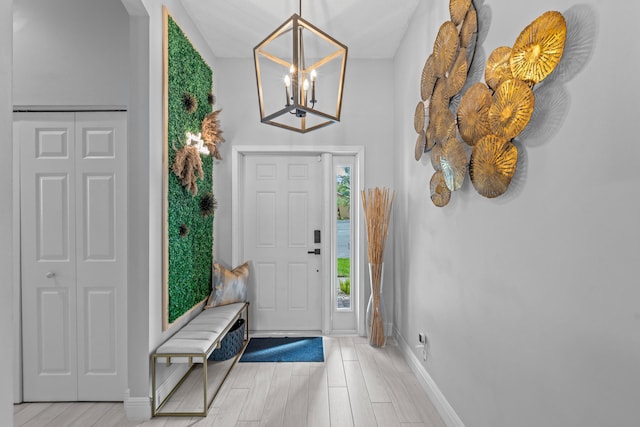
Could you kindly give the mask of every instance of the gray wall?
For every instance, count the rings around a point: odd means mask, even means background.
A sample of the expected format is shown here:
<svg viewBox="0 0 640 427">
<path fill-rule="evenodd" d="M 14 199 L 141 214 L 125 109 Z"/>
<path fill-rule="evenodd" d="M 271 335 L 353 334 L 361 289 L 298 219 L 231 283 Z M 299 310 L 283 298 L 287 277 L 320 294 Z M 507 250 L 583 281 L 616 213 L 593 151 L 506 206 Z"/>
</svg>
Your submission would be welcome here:
<svg viewBox="0 0 640 427">
<path fill-rule="evenodd" d="M 12 132 L 12 91 L 11 87 L 12 75 L 12 33 L 11 29 L 12 9 L 12 2 L 8 0 L 0 0 L 0 139 L 3 143 L 3 154 L 0 158 L 0 197 L 3 201 L 0 205 L 0 232 L 3 237 L 0 241 L 0 270 L 4 276 L 0 284 L 0 340 L 3 344 L 2 356 L 0 362 L 0 419 L 8 425 L 13 425 L 13 393 L 14 379 L 12 357 L 14 348 L 13 307 L 13 278 L 14 256 L 12 236 L 13 204 L 13 192 L 12 181 L 13 177 Z"/>
<path fill-rule="evenodd" d="M 115 106 L 128 104 L 128 76 L 129 72 L 128 37 L 128 16 L 121 0 L 60 0 L 54 1 L 23 0 L 14 2 L 14 60 L 13 105 L 100 105 Z"/>
<path fill-rule="evenodd" d="M 429 199 L 428 184 L 433 171 L 427 160 L 420 163 L 413 160 L 413 113 L 419 97 L 420 74 L 440 24 L 448 18 L 447 1 L 421 3 L 395 61 L 396 119 L 395 139 L 399 148 L 395 162 L 396 184 L 401 192 L 396 216 L 395 320 L 400 334 L 413 348 L 419 331 L 427 332 L 431 349 L 425 367 L 466 426 L 633 426 L 640 420 L 638 385 L 640 381 L 640 291 L 636 270 L 640 252 L 640 202 L 637 195 L 640 182 L 640 146 L 636 143 L 639 88 L 635 81 L 640 61 L 631 33 L 640 14 L 640 6 L 635 2 L 587 0 L 577 5 L 567 0 L 514 1 L 510 0 L 475 0 L 480 12 L 480 40 L 478 60 L 483 62 L 495 47 L 512 45 L 522 29 L 546 10 L 558 10 L 566 16 L 569 28 L 566 52 L 558 71 L 536 88 L 536 114 L 518 144 L 521 158 L 517 174 L 507 194 L 492 201 L 479 196 L 468 180 L 446 208 L 435 208 Z"/>
</svg>

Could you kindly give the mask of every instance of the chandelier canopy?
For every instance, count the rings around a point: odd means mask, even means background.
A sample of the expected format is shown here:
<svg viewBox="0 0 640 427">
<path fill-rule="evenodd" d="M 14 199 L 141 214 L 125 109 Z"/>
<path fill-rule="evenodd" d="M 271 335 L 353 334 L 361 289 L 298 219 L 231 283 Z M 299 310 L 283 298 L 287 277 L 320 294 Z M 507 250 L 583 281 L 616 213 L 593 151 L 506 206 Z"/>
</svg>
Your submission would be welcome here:
<svg viewBox="0 0 640 427">
<path fill-rule="evenodd" d="M 300 14 L 294 14 L 254 48 L 254 60 L 261 122 L 302 133 L 318 129 L 339 121 L 340 117 L 348 48 L 301 17 L 301 0 L 300 1 Z"/>
</svg>

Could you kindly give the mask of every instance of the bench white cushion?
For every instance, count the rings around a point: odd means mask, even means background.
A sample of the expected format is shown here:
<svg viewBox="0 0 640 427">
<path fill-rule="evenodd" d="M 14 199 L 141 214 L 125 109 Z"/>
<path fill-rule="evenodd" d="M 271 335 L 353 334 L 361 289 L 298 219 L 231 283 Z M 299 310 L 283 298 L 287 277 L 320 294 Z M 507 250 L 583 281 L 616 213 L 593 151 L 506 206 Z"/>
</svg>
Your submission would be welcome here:
<svg viewBox="0 0 640 427">
<path fill-rule="evenodd" d="M 208 356 L 213 344 L 221 338 L 221 334 L 239 314 L 245 303 L 236 303 L 212 308 L 203 311 L 194 318 L 185 326 L 170 338 L 156 350 L 156 355 L 167 354 L 205 354 Z"/>
</svg>

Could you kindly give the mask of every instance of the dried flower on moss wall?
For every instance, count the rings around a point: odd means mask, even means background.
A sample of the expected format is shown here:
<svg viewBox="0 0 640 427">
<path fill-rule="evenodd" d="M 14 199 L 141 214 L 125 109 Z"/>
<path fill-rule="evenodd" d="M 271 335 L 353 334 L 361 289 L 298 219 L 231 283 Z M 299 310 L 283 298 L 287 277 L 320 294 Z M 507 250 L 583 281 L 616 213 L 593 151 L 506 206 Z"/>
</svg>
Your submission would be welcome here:
<svg viewBox="0 0 640 427">
<path fill-rule="evenodd" d="M 185 224 L 181 224 L 179 228 L 179 236 L 182 238 L 186 237 L 189 233 L 189 229 L 187 225 Z"/>
<path fill-rule="evenodd" d="M 205 144 L 212 156 L 219 160 L 223 160 L 218 150 L 217 145 L 225 141 L 222 135 L 223 131 L 221 130 L 218 115 L 223 110 L 219 109 L 208 114 L 204 119 L 202 123 L 202 138 Z"/>
<path fill-rule="evenodd" d="M 176 152 L 176 154 L 172 170 L 178 178 L 183 186 L 194 196 L 197 194 L 198 190 L 196 179 L 204 179 L 204 174 L 201 157 L 197 146 L 193 145 L 186 145 Z"/>
<path fill-rule="evenodd" d="M 207 192 L 202 195 L 200 202 L 200 212 L 203 217 L 207 217 L 213 215 L 217 207 L 217 202 L 214 196 L 211 192 Z"/>
<path fill-rule="evenodd" d="M 190 114 L 194 113 L 197 110 L 198 104 L 197 98 L 192 94 L 186 91 L 183 95 L 183 106 L 186 112 Z"/>
</svg>

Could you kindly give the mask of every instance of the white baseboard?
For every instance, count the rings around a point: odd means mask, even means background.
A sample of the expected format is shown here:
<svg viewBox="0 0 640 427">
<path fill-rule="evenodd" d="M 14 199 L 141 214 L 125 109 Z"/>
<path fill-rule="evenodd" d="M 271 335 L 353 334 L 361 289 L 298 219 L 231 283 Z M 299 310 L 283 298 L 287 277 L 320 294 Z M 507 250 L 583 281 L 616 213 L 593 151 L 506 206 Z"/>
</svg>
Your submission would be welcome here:
<svg viewBox="0 0 640 427">
<path fill-rule="evenodd" d="M 151 419 L 152 415 L 151 406 L 151 399 L 148 397 L 130 397 L 130 392 L 128 388 L 125 393 L 124 404 L 124 408 L 126 416 L 130 420 L 139 421 L 143 421 Z"/>
<path fill-rule="evenodd" d="M 463 423 L 427 371 L 397 329 L 394 329 L 394 333 L 398 346 L 421 385 L 431 400 L 447 427 L 465 427 Z"/>
</svg>

